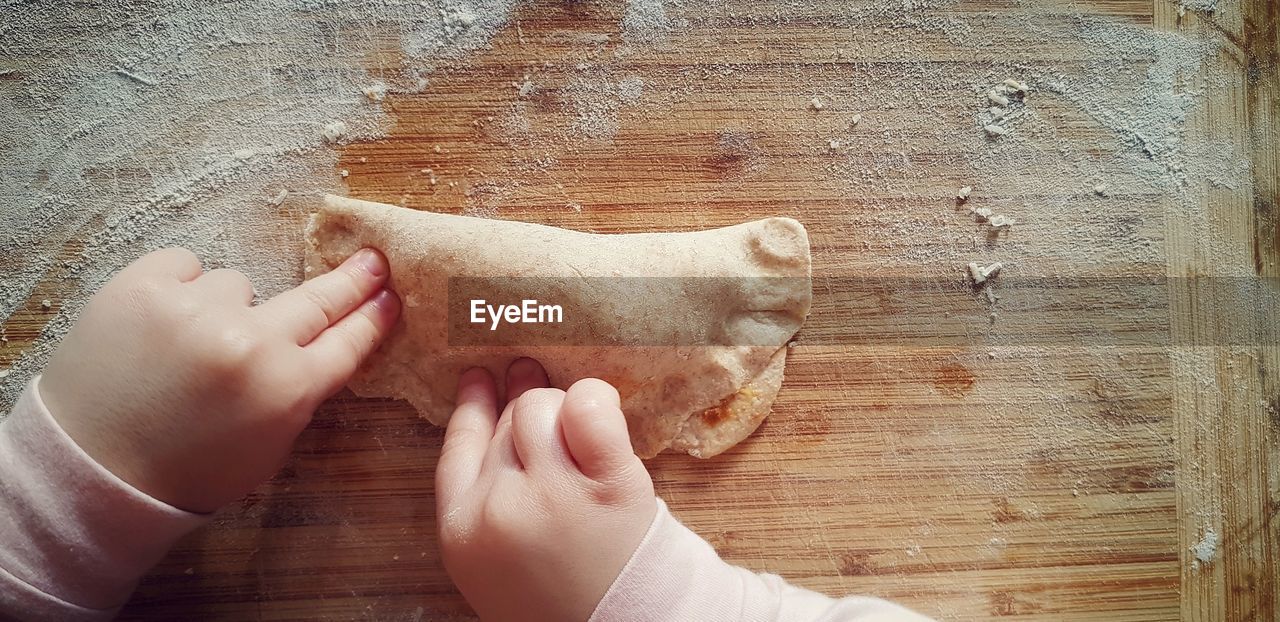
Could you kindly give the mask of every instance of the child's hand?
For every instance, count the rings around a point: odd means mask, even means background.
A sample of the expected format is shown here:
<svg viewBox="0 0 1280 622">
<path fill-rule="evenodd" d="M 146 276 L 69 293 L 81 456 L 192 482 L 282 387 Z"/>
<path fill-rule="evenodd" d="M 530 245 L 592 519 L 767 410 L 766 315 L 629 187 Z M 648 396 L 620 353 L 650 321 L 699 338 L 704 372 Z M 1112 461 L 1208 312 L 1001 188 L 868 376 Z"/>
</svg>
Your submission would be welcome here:
<svg viewBox="0 0 1280 622">
<path fill-rule="evenodd" d="M 357 367 L 387 333 L 399 313 L 399 300 L 383 287 L 390 268 L 379 252 L 363 249 L 339 267 L 261 305 L 253 307 L 254 289 L 243 273 L 224 269 L 203 273 L 199 260 L 189 251 L 174 248 L 154 252 L 129 265 L 90 300 L 79 320 L 53 355 L 39 386 L 40 394 L 57 422 L 90 456 L 119 477 L 151 496 L 188 511 L 209 512 L 246 494 L 279 469 L 298 433 L 306 426 L 319 403 L 343 386 Z"/>
<path fill-rule="evenodd" d="M 521 358 L 508 369 L 506 387 L 511 399 L 501 411 L 494 382 L 486 370 L 470 369 L 459 381 L 457 407 L 450 420 L 436 475 L 437 509 L 445 567 L 467 600 L 485 622 L 540 620 L 570 621 L 587 619 L 641 542 L 657 511 L 652 483 L 641 461 L 633 454 L 617 391 L 605 382 L 592 379 L 578 381 L 567 392 L 549 388 L 546 374 L 535 361 Z"/>
</svg>

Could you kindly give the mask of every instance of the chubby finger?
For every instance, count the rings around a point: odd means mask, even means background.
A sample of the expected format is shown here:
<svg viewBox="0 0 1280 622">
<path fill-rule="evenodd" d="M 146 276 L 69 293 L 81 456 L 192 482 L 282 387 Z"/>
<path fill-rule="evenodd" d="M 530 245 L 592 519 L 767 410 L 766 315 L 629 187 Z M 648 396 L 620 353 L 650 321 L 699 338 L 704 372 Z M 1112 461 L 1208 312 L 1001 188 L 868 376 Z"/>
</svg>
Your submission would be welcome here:
<svg viewBox="0 0 1280 622">
<path fill-rule="evenodd" d="M 572 460 L 561 436 L 559 419 L 566 392 L 556 389 L 544 388 L 527 391 L 510 404 L 511 412 L 513 442 L 517 456 L 526 469 L 540 470 L 550 467 L 560 471 L 572 466 Z"/>
<path fill-rule="evenodd" d="M 172 247 L 151 252 L 132 263 L 124 270 L 134 273 L 172 277 L 181 282 L 188 282 L 197 278 L 204 272 L 199 258 L 192 251 L 178 247 Z"/>
<path fill-rule="evenodd" d="M 501 469 L 523 469 L 527 465 L 521 459 L 516 448 L 513 427 L 513 410 L 520 396 L 532 390 L 548 387 L 549 380 L 542 366 L 535 360 L 525 357 L 514 360 L 508 367 L 505 377 L 506 405 L 499 418 L 485 461 L 484 469 L 494 471 Z"/>
<path fill-rule="evenodd" d="M 310 358 L 327 396 L 336 391 L 348 381 L 362 363 L 390 333 L 400 312 L 401 306 L 398 298 L 393 292 L 384 289 L 368 299 L 355 310 L 327 328 L 302 349 L 305 355 Z"/>
<path fill-rule="evenodd" d="M 248 277 L 239 271 L 223 268 L 207 272 L 193 280 L 190 284 L 195 287 L 211 298 L 221 301 L 228 301 L 241 303 L 247 306 L 252 303 L 255 293 L 254 287 Z"/>
<path fill-rule="evenodd" d="M 306 344 L 360 306 L 372 296 L 381 290 L 389 275 L 390 269 L 385 257 L 377 250 L 366 248 L 358 251 L 332 271 L 309 280 L 295 288 L 279 295 L 259 307 L 259 312 L 270 315 L 289 329 L 300 345 Z"/>
<path fill-rule="evenodd" d="M 506 401 L 511 402 L 527 391 L 537 388 L 544 388 L 549 386 L 549 379 L 544 369 L 539 362 L 531 358 L 523 357 L 512 362 L 507 369 L 505 382 L 506 394 Z"/>
<path fill-rule="evenodd" d="M 512 410 L 515 402 L 508 402 L 498 419 L 493 437 L 486 453 L 482 467 L 482 472 L 496 473 L 505 470 L 523 470 L 524 466 L 516 452 L 512 427 Z"/>
<path fill-rule="evenodd" d="M 496 384 L 488 371 L 482 368 L 474 368 L 465 372 L 459 379 L 455 408 L 447 425 L 443 447 L 436 470 L 436 487 L 439 507 L 451 505 L 456 498 L 473 485 L 478 478 L 488 449 L 494 436 L 498 415 L 498 400 Z"/>
<path fill-rule="evenodd" d="M 599 481 L 609 481 L 638 459 L 634 455 L 625 418 L 621 410 L 618 392 L 606 382 L 596 379 L 583 379 L 573 384 L 566 393 L 560 422 L 566 445 L 579 469 L 589 478 Z"/>
</svg>

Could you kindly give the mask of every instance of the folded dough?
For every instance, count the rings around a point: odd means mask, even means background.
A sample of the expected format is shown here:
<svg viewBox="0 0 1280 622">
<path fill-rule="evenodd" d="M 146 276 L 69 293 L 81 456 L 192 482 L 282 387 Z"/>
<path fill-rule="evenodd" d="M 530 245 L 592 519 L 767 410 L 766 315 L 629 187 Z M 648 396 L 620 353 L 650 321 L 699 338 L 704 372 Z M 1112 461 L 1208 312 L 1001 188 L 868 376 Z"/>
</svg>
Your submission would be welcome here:
<svg viewBox="0 0 1280 622">
<path fill-rule="evenodd" d="M 704 459 L 721 453 L 753 432 L 767 414 L 781 385 L 788 342 L 808 315 L 811 299 L 809 242 L 803 225 L 789 218 L 772 218 L 701 232 L 608 235 L 590 234 L 534 224 L 431 213 L 328 195 L 322 208 L 310 218 L 306 233 L 306 272 L 308 279 L 332 269 L 361 247 L 374 247 L 386 254 L 391 267 L 390 286 L 403 300 L 403 312 L 390 337 L 351 380 L 350 388 L 360 396 L 404 398 L 436 425 L 445 425 L 451 413 L 458 375 L 472 366 L 487 367 L 500 382 L 509 362 L 524 355 L 542 362 L 554 386 L 564 388 L 584 377 L 601 377 L 618 388 L 636 453 L 647 459 L 670 447 Z M 505 277 L 553 277 L 555 302 L 565 302 L 566 323 L 579 341 L 520 339 L 501 345 L 459 339 L 457 313 L 450 315 L 449 288 L 468 277 L 492 277 L 487 286 L 501 288 Z M 632 285 L 655 284 L 652 292 L 618 295 Z"/>
</svg>

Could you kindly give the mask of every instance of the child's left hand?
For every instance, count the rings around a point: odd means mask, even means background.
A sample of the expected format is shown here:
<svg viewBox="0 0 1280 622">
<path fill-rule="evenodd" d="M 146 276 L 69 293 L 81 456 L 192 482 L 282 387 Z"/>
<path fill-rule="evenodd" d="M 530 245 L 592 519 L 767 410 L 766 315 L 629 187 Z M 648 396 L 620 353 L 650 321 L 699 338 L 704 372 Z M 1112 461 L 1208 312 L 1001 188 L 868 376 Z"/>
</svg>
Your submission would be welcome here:
<svg viewBox="0 0 1280 622">
<path fill-rule="evenodd" d="M 337 269 L 255 307 L 253 288 L 246 276 L 232 270 L 203 271 L 199 260 L 187 250 L 175 248 L 154 252 L 129 265 L 90 300 L 78 321 L 52 357 L 38 389 L 53 418 L 91 458 L 139 490 L 180 509 L 207 513 L 246 494 L 276 472 L 320 402 L 343 386 L 363 360 L 388 333 L 400 310 L 397 296 L 383 287 L 390 271 L 385 258 L 373 249 L 360 250 Z"/>
</svg>

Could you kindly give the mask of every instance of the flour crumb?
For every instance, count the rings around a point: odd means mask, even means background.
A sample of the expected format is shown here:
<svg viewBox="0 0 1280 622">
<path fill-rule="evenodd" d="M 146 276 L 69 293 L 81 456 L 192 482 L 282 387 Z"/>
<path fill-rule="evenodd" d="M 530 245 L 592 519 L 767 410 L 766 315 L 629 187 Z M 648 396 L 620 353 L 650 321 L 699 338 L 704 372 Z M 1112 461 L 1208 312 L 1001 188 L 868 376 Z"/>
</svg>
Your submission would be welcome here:
<svg viewBox="0 0 1280 622">
<path fill-rule="evenodd" d="M 233 152 L 232 157 L 237 160 L 244 161 L 251 159 L 256 154 L 256 150 L 246 148 L 244 149 L 240 149 Z"/>
<path fill-rule="evenodd" d="M 1206 564 L 1212 561 L 1216 558 L 1218 548 L 1220 544 L 1220 536 L 1214 529 L 1208 528 L 1199 542 L 1190 548 L 1194 557 L 1193 564 L 1193 568 L 1199 568 L 1202 564 Z"/>
<path fill-rule="evenodd" d="M 967 266 L 968 272 L 974 284 L 979 286 L 996 277 L 1003 268 L 1001 263 L 997 262 L 985 267 L 980 266 L 974 262 L 970 262 Z"/>
<path fill-rule="evenodd" d="M 452 7 L 442 11 L 442 22 L 447 32 L 451 33 L 455 36 L 474 25 L 476 21 L 476 15 L 467 8 L 459 7 Z"/>
<path fill-rule="evenodd" d="M 810 108 L 815 111 L 819 111 L 823 110 L 825 106 L 823 102 L 820 98 L 815 96 L 810 100 L 809 105 Z"/>
<path fill-rule="evenodd" d="M 835 152 L 839 151 L 842 146 L 842 142 L 836 139 L 832 139 L 828 141 L 828 146 L 830 151 Z"/>
<path fill-rule="evenodd" d="M 288 189 L 281 189 L 275 196 L 268 200 L 268 204 L 274 207 L 278 207 L 284 203 L 289 194 Z"/>
<path fill-rule="evenodd" d="M 339 173 L 341 177 L 346 178 L 350 175 L 350 173 L 348 169 L 340 169 Z"/>
<path fill-rule="evenodd" d="M 1008 134 L 1008 130 L 1001 126 L 993 124 L 988 124 L 983 129 L 989 137 L 997 138 Z"/>
<path fill-rule="evenodd" d="M 985 207 L 980 207 L 971 209 L 971 213 L 981 222 L 985 222 L 993 216 L 993 210 Z"/>
<path fill-rule="evenodd" d="M 1181 0 L 1178 7 L 1178 17 L 1184 17 L 1187 11 L 1197 11 L 1209 14 L 1215 13 L 1217 11 L 1219 0 Z"/>
<path fill-rule="evenodd" d="M 959 201 L 963 202 L 967 201 L 970 197 L 973 190 L 972 186 L 964 186 L 959 189 L 956 196 Z"/>
<path fill-rule="evenodd" d="M 157 83 L 152 79 L 127 70 L 125 69 L 119 68 L 114 70 L 114 73 L 133 81 L 137 82 L 146 86 L 156 86 Z"/>
<path fill-rule="evenodd" d="M 385 99 L 388 92 L 388 86 L 382 82 L 377 82 L 369 86 L 362 88 L 361 91 L 366 98 L 373 102 L 381 102 Z"/>
<path fill-rule="evenodd" d="M 1010 102 L 1010 99 L 993 88 L 992 90 L 988 92 L 988 98 L 990 102 L 1001 108 L 1009 106 Z"/>
<path fill-rule="evenodd" d="M 850 121 L 850 127 L 857 127 L 861 123 L 862 119 L 862 114 L 855 114 Z"/>
<path fill-rule="evenodd" d="M 337 144 L 345 135 L 347 131 L 347 126 L 345 122 L 339 120 L 335 120 L 327 123 L 323 126 L 322 135 L 327 143 L 333 144 Z"/>
<path fill-rule="evenodd" d="M 1029 92 L 1029 88 L 1026 84 L 1011 78 L 1005 80 L 1001 85 L 1011 92 L 1025 95 Z"/>
<path fill-rule="evenodd" d="M 1106 184 L 1099 184 L 1094 186 L 1093 191 L 1097 196 L 1104 197 L 1108 197 L 1109 186 Z"/>
<path fill-rule="evenodd" d="M 41 303 L 41 307 L 46 310 L 52 309 L 52 301 L 48 299 L 44 299 Z"/>
<path fill-rule="evenodd" d="M 523 81 L 517 83 L 513 83 L 513 85 L 516 90 L 517 96 L 521 98 L 527 98 L 535 92 L 536 87 L 526 74 Z"/>
<path fill-rule="evenodd" d="M 994 228 L 1001 228 L 1010 227 L 1014 225 L 1016 221 L 1013 218 L 1002 215 L 993 215 L 988 220 L 989 224 Z"/>
</svg>

